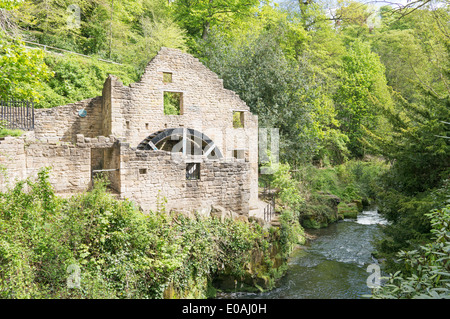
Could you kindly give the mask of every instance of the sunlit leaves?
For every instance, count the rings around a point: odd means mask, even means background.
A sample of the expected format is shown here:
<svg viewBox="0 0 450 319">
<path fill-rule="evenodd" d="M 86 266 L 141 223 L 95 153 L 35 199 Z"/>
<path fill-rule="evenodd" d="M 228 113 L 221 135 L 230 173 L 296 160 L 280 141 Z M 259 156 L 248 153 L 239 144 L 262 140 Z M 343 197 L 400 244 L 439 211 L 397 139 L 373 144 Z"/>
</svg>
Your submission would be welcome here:
<svg viewBox="0 0 450 319">
<path fill-rule="evenodd" d="M 349 136 L 351 142 L 350 147 L 354 155 L 359 156 L 364 154 L 358 139 L 362 137 L 362 125 L 370 127 L 375 127 L 377 123 L 376 118 L 380 113 L 381 106 L 385 107 L 392 103 L 384 74 L 384 67 L 375 53 L 371 52 L 369 45 L 357 39 L 351 44 L 347 55 L 343 56 L 343 64 L 341 76 L 342 80 L 342 84 L 337 91 L 335 99 L 338 105 L 338 114 L 343 129 Z"/>
<path fill-rule="evenodd" d="M 30 49 L 25 47 L 23 43 L 17 40 L 9 40 L 5 35 L 0 33 L 0 98 L 5 99 L 17 99 L 30 100 L 28 99 L 38 100 L 42 97 L 39 93 L 38 89 L 42 86 L 42 82 L 50 78 L 53 74 L 44 62 L 44 56 L 42 51 L 38 49 Z"/>
<path fill-rule="evenodd" d="M 11 10 L 16 8 L 20 6 L 24 1 L 25 0 L 0 0 L 0 9 Z"/>
<path fill-rule="evenodd" d="M 180 297 L 206 298 L 206 285 L 219 273 L 239 279 L 243 276 L 248 276 L 249 267 L 258 268 L 251 275 L 267 279 L 275 276 L 276 270 L 271 269 L 269 233 L 256 223 L 248 223 L 227 218 L 223 221 L 217 218 L 204 218 L 197 215 L 189 218 L 175 212 L 155 211 L 144 215 L 128 200 L 121 201 L 114 199 L 106 189 L 107 182 L 103 179 L 96 179 L 93 190 L 64 200 L 55 195 L 48 178 L 50 172 L 47 168 L 39 173 L 37 181 L 30 179 L 18 183 L 0 196 L 0 298 L 162 298 L 167 287 L 171 286 Z M 303 233 L 296 221 L 287 217 L 283 219 L 285 226 L 277 235 L 284 239 L 280 248 L 280 258 L 284 259 Z M 80 289 L 67 289 L 67 270 L 70 265 L 79 266 L 81 278 Z M 265 257 L 262 261 L 250 267 L 254 250 Z"/>
<path fill-rule="evenodd" d="M 226 26 L 233 23 L 233 21 L 248 17 L 251 10 L 254 6 L 258 5 L 259 1 L 253 0 L 202 0 L 193 2 L 186 0 L 177 0 L 172 3 L 173 9 L 176 19 L 188 32 L 192 37 L 201 37 L 206 40 L 212 28 L 217 25 Z"/>
</svg>

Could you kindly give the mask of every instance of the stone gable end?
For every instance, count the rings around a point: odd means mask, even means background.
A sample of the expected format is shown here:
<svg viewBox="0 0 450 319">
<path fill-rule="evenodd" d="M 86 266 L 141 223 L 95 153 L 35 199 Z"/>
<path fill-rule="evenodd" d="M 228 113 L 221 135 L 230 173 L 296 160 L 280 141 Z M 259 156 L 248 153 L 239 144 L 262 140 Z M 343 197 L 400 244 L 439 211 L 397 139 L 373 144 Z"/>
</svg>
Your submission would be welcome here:
<svg viewBox="0 0 450 319">
<path fill-rule="evenodd" d="M 21 138 L 8 138 L 0 143 L 0 165 L 6 168 L 8 180 L 21 179 L 36 175 L 38 169 L 45 166 L 52 166 L 51 181 L 58 193 L 67 194 L 88 190 L 92 185 L 92 178 L 98 172 L 104 171 L 111 181 L 111 188 L 119 197 L 133 200 L 145 211 L 156 209 L 161 198 L 167 198 L 167 209 L 189 212 L 206 211 L 213 205 L 219 205 L 238 214 L 247 215 L 250 207 L 257 201 L 258 177 L 258 119 L 236 93 L 223 87 L 223 81 L 196 58 L 177 49 L 162 48 L 149 63 L 139 81 L 126 86 L 112 74 L 106 78 L 101 96 L 49 109 L 37 109 L 35 116 L 35 130 Z M 178 143 L 165 138 L 156 148 L 136 149 L 149 141 L 151 137 L 163 132 L 173 132 L 169 129 L 187 129 L 205 134 L 205 139 L 196 146 L 206 149 L 204 140 L 211 141 L 220 152 L 220 158 L 210 158 L 204 153 L 193 162 L 184 149 L 174 157 L 169 148 Z M 179 114 L 165 114 L 164 107 L 165 99 L 179 108 Z M 194 176 L 187 173 L 191 166 L 196 167 Z M 157 149 L 165 145 L 166 149 Z"/>
</svg>

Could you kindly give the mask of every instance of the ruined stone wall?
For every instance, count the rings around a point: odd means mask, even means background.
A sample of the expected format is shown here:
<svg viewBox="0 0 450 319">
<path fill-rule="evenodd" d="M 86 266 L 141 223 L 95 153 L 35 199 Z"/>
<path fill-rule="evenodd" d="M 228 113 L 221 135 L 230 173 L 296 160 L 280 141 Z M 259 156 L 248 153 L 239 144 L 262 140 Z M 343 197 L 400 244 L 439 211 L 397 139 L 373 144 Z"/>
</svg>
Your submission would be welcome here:
<svg viewBox="0 0 450 319">
<path fill-rule="evenodd" d="M 146 212 L 160 208 L 164 198 L 168 199 L 165 205 L 167 211 L 174 210 L 187 213 L 195 211 L 202 212 L 210 210 L 212 205 L 219 205 L 238 214 L 248 215 L 249 209 L 251 166 L 244 160 L 230 159 L 212 160 L 204 158 L 184 158 L 179 154 L 173 154 L 163 151 L 140 151 L 129 147 L 129 144 L 112 136 L 92 138 L 76 135 L 76 143 L 56 141 L 40 141 L 33 137 L 23 138 L 8 137 L 0 141 L 0 165 L 7 174 L 0 174 L 0 190 L 5 191 L 8 186 L 13 186 L 16 180 L 22 180 L 28 177 L 35 178 L 41 168 L 50 167 L 50 182 L 59 195 L 68 195 L 88 190 L 92 184 L 91 169 L 109 169 L 105 174 L 111 182 L 111 188 L 117 191 L 121 198 L 127 198 L 134 201 Z M 200 180 L 186 180 L 186 162 L 200 162 Z"/>
<path fill-rule="evenodd" d="M 123 87 L 120 81 L 111 76 L 105 84 L 105 92 L 108 92 L 108 98 L 104 95 L 104 107 L 109 106 L 111 114 L 111 134 L 120 137 L 124 137 L 131 147 L 135 147 L 152 133 L 168 128 L 186 127 L 194 129 L 205 134 L 215 142 L 225 158 L 232 158 L 235 150 L 242 150 L 251 168 L 249 179 L 251 191 L 250 202 L 255 205 L 257 198 L 258 160 L 258 118 L 251 113 L 248 106 L 232 91 L 223 88 L 223 81 L 194 57 L 179 50 L 162 48 L 158 55 L 149 63 L 140 81 L 132 84 L 128 87 Z M 178 115 L 164 115 L 164 96 L 164 92 L 177 92 L 182 94 L 182 113 Z M 243 112 L 244 128 L 233 128 L 233 111 Z M 163 79 L 164 73 L 171 73 L 172 82 L 166 83 Z M 105 115 L 110 111 L 104 110 Z"/>
<path fill-rule="evenodd" d="M 118 79 L 113 78 L 106 83 L 107 91 L 112 95 L 104 100 L 111 100 L 112 120 L 112 127 L 111 134 L 120 137 L 125 137 L 132 147 L 136 146 L 149 135 L 154 132 L 167 128 L 185 127 L 195 129 L 208 135 L 219 147 L 225 156 L 232 156 L 231 149 L 234 145 L 229 147 L 228 153 L 225 147 L 226 137 L 226 130 L 233 130 L 233 111 L 244 111 L 244 128 L 238 131 L 245 134 L 247 129 L 253 134 L 258 125 L 256 116 L 251 113 L 248 106 L 232 91 L 224 89 L 222 80 L 195 58 L 178 50 L 163 48 L 160 52 L 148 65 L 140 81 L 132 84 L 128 87 L 123 87 Z M 182 115 L 164 115 L 164 91 L 182 93 Z M 163 72 L 172 73 L 172 82 L 164 83 L 163 78 Z M 242 148 L 249 147 L 241 142 L 238 147 Z"/>
<path fill-rule="evenodd" d="M 41 168 L 47 167 L 51 168 L 49 181 L 54 186 L 56 193 L 68 193 L 66 194 L 81 192 L 87 189 L 91 179 L 90 166 L 90 150 L 77 147 L 70 143 L 57 143 L 35 142 L 25 147 L 26 161 L 26 168 L 27 176 L 33 177 L 37 176 L 38 172 Z"/>
<path fill-rule="evenodd" d="M 34 136 L 26 136 L 17 138 L 7 137 L 0 141 L 0 187 L 0 191 L 5 191 L 8 185 L 13 186 L 16 180 L 22 180 L 30 177 L 34 179 L 41 168 L 50 167 L 50 182 L 58 194 L 68 194 L 81 192 L 87 190 L 91 185 L 92 178 L 91 173 L 92 168 L 103 169 L 115 169 L 120 167 L 120 159 L 115 137 L 100 136 L 92 139 L 79 134 L 76 138 L 76 143 L 47 140 L 42 141 L 34 138 Z M 119 189 L 120 179 L 118 171 L 107 172 L 113 189 Z M 97 162 L 99 166 L 95 166 Z"/>
<path fill-rule="evenodd" d="M 36 178 L 40 169 L 46 167 L 50 167 L 50 182 L 54 187 L 56 192 L 61 194 L 68 193 L 74 193 L 86 190 L 89 185 L 90 179 L 90 149 L 85 149 L 79 148 L 70 143 L 60 142 L 51 142 L 35 140 L 33 137 L 26 136 L 19 138 L 7 137 L 0 142 L 0 167 L 3 167 L 4 174 L 0 174 L 0 190 L 5 191 L 8 186 L 13 186 L 17 180 L 23 180 L 29 177 Z"/>
<path fill-rule="evenodd" d="M 98 173 L 103 174 L 110 182 L 110 187 L 114 190 L 118 192 L 120 191 L 120 174 L 118 170 L 120 167 L 120 152 L 118 146 L 118 140 L 113 136 L 106 137 L 104 136 L 100 136 L 93 138 L 85 137 L 81 134 L 78 134 L 76 140 L 76 145 L 78 148 L 85 149 L 90 152 L 90 164 L 91 170 L 110 170 L 108 171 Z"/>
<path fill-rule="evenodd" d="M 103 134 L 102 105 L 102 97 L 97 97 L 70 104 L 46 109 L 35 109 L 35 135 L 37 139 L 57 140 L 59 139 L 63 141 L 74 142 L 77 134 L 82 134 L 89 137 L 95 137 Z M 86 116 L 82 117 L 77 113 L 81 110 L 86 110 Z"/>
<path fill-rule="evenodd" d="M 238 160 L 230 161 L 197 159 L 200 163 L 200 180 L 186 180 L 186 162 L 180 157 L 173 157 L 170 153 L 163 151 L 136 151 L 128 147 L 128 144 L 121 144 L 121 151 L 122 160 L 120 173 L 121 177 L 121 197 L 135 201 L 145 211 L 162 209 L 164 203 L 166 211 L 173 210 L 188 213 L 195 211 L 202 212 L 210 210 L 212 205 L 219 205 L 238 214 L 248 215 L 249 207 L 248 203 L 250 194 L 248 179 L 249 175 L 249 163 Z M 167 203 L 163 202 L 166 198 Z"/>
<path fill-rule="evenodd" d="M 233 92 L 224 88 L 222 80 L 194 57 L 179 50 L 162 48 L 158 55 L 149 63 L 140 81 L 125 87 L 115 76 L 109 76 L 104 85 L 102 96 L 50 109 L 38 109 L 35 113 L 35 137 L 39 140 L 28 145 L 4 146 L 7 153 L 15 155 L 17 162 L 2 160 L 10 167 L 13 175 L 19 178 L 36 174 L 39 168 L 51 165 L 55 168 L 51 181 L 59 192 L 65 192 L 85 190 L 91 181 L 91 169 L 112 169 L 107 174 L 111 181 L 111 186 L 125 197 L 133 198 L 145 208 L 155 209 L 158 191 L 169 200 L 168 208 L 197 209 L 200 203 L 206 207 L 215 203 L 237 212 L 246 214 L 250 206 L 255 205 L 258 197 L 258 118 L 250 112 L 248 106 Z M 175 163 L 170 155 L 152 151 L 142 153 L 118 144 L 125 142 L 134 148 L 149 135 L 160 130 L 180 127 L 194 129 L 205 134 L 213 140 L 224 156 L 220 161 L 201 160 L 201 177 L 199 181 L 186 181 L 185 162 Z M 181 115 L 164 115 L 164 92 L 176 92 L 182 95 Z M 243 128 L 233 128 L 233 115 L 235 111 L 242 112 Z M 236 160 L 233 156 L 237 149 L 243 156 L 243 160 Z M 171 74 L 171 81 L 163 80 L 166 74 Z M 86 117 L 79 116 L 80 110 L 86 110 Z M 116 142 L 116 137 L 122 141 Z"/>
<path fill-rule="evenodd" d="M 24 138 L 6 137 L 0 140 L 0 191 L 2 192 L 6 191 L 8 187 L 13 187 L 16 180 L 22 180 L 27 177 L 26 166 L 26 160 L 24 148 Z"/>
</svg>

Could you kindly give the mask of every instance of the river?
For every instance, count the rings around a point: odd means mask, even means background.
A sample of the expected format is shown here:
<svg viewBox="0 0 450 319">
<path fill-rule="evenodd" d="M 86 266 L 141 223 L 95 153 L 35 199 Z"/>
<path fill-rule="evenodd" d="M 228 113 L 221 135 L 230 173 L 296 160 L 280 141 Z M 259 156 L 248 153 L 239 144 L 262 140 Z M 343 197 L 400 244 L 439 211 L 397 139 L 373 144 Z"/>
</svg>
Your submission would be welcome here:
<svg viewBox="0 0 450 319">
<path fill-rule="evenodd" d="M 259 293 L 242 293 L 238 292 L 229 294 L 226 298 L 242 298 L 251 299 L 255 298 L 274 299 L 286 298 L 291 299 L 360 299 L 364 295 L 371 292 L 367 285 L 367 280 L 371 273 L 367 271 L 367 266 L 378 262 L 371 255 L 374 249 L 372 241 L 382 235 L 381 229 L 387 222 L 378 213 L 376 209 L 367 209 L 358 215 L 357 219 L 346 219 L 330 225 L 326 228 L 315 230 L 308 230 L 308 233 L 316 237 L 309 244 L 294 251 L 289 261 L 287 274 L 281 279 L 277 287 L 269 292 Z"/>
</svg>

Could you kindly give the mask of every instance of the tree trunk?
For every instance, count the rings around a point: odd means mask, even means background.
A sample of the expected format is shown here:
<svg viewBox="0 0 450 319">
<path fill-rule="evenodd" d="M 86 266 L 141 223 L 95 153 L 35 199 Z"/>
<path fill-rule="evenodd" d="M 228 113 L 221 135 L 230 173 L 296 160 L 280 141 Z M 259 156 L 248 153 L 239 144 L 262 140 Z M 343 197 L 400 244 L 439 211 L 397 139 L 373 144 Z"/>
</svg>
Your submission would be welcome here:
<svg viewBox="0 0 450 319">
<path fill-rule="evenodd" d="M 206 21 L 203 26 L 203 30 L 202 37 L 203 40 L 206 40 L 208 36 L 210 27 L 210 22 L 208 21 Z"/>
</svg>

